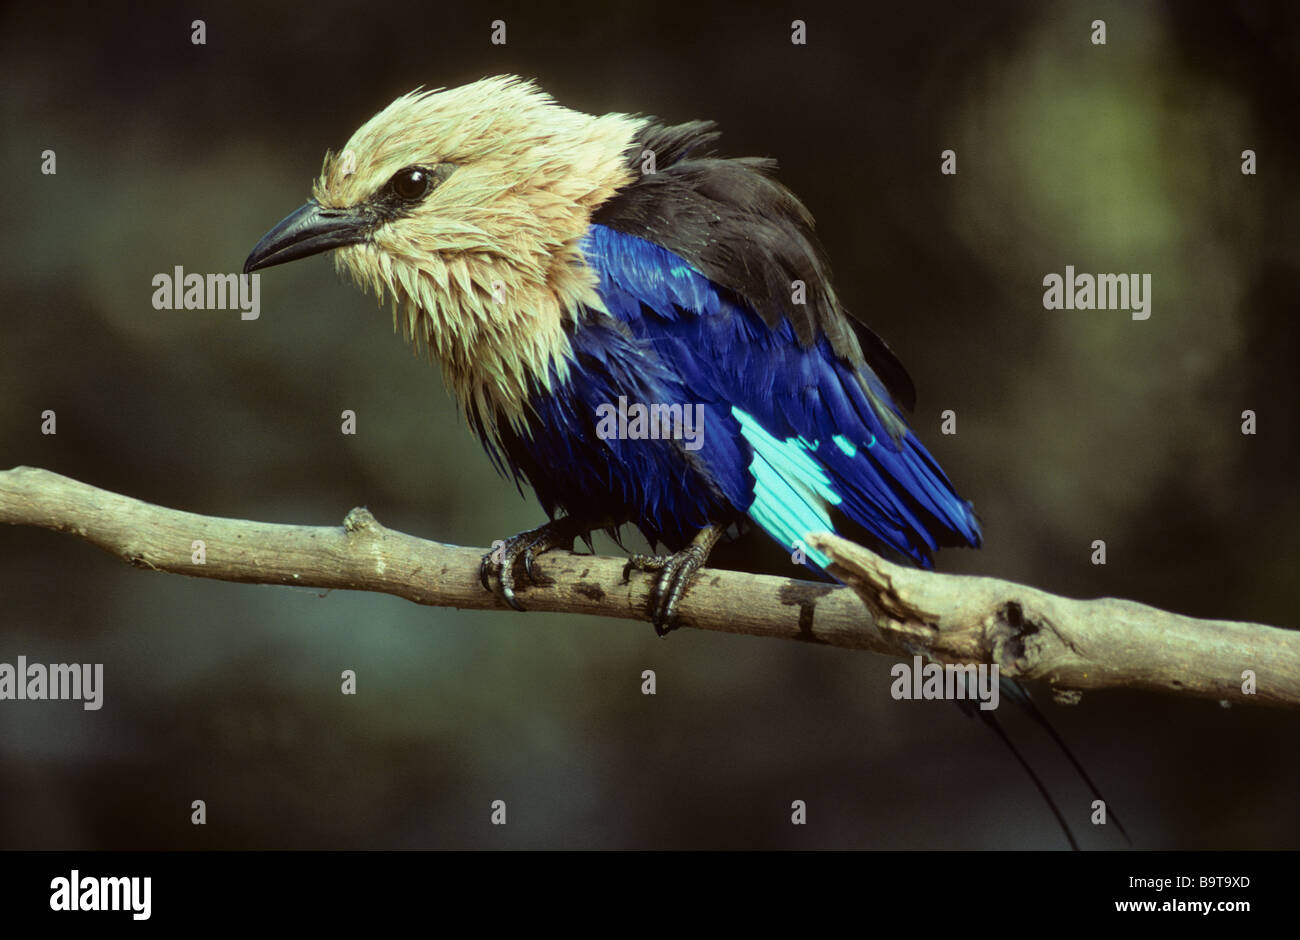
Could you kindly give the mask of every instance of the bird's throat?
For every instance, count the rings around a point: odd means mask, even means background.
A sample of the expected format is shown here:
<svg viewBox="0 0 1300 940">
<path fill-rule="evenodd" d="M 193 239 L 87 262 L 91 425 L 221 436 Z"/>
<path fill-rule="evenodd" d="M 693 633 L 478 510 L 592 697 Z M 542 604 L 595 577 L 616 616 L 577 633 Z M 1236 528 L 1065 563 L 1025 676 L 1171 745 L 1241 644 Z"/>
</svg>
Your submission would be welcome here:
<svg viewBox="0 0 1300 940">
<path fill-rule="evenodd" d="M 497 266 L 488 258 L 462 255 L 443 256 L 416 269 L 374 263 L 376 259 L 348 257 L 366 250 L 362 246 L 338 252 L 340 265 L 364 288 L 392 299 L 394 327 L 418 350 L 424 349 L 441 367 L 445 383 L 468 415 L 486 424 L 493 433 L 498 422 L 507 421 L 516 432 L 529 432 L 530 400 L 567 380 L 572 350 L 566 329 L 586 310 L 604 310 L 593 273 L 586 267 L 576 246 L 546 267 L 543 278 L 528 278 L 519 265 Z M 379 270 L 380 281 L 367 281 L 365 275 Z"/>
</svg>

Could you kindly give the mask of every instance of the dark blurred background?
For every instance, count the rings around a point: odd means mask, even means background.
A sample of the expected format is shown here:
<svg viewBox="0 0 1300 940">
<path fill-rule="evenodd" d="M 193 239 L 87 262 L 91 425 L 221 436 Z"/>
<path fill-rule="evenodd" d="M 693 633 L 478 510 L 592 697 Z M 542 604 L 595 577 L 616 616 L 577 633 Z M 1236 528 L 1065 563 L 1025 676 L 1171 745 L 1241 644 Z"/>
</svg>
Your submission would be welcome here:
<svg viewBox="0 0 1300 940">
<path fill-rule="evenodd" d="M 431 367 L 392 334 L 389 317 L 316 257 L 263 275 L 260 320 L 242 323 L 236 311 L 155 311 L 150 303 L 157 272 L 236 272 L 259 235 L 304 200 L 323 154 L 399 93 L 510 72 L 532 77 L 572 109 L 719 120 L 728 154 L 772 156 L 817 217 L 844 299 L 896 348 L 918 384 L 915 426 L 985 521 L 986 548 L 941 555 L 941 569 L 995 575 L 1073 596 L 1122 596 L 1197 616 L 1297 626 L 1300 219 L 1300 7 L 1289 3 L 988 2 L 722 9 L 695 2 L 679 14 L 651 5 L 313 3 L 294 10 L 263 3 L 210 7 L 6 7 L 0 37 L 4 166 L 0 335 L 0 465 L 33 464 L 162 505 L 230 517 L 331 526 L 362 504 L 389 527 L 474 546 L 542 522 L 542 510 L 493 473 Z M 138 572 L 72 537 L 20 527 L 0 532 L 0 660 L 104 662 L 105 707 L 93 713 L 70 703 L 0 702 L 0 846 L 8 848 L 251 848 L 608 847 L 1060 848 L 1066 843 L 1028 780 L 995 738 L 946 703 L 893 702 L 886 658 L 689 630 L 658 641 L 647 624 L 422 608 L 387 596 L 239 585 Z M 1144 849 L 1300 847 L 1296 714 L 1125 692 L 1087 693 L 1078 707 L 1039 698 Z M 1044 311 L 1042 277 L 1069 264 L 1081 271 L 1151 273 L 1152 318 L 1139 323 L 1120 311 Z M 1039 733 L 1008 709 L 1003 713 L 1069 811 L 1086 847 L 1122 848 L 1122 839 L 1086 825 L 1087 792 Z M 507 800 L 509 825 L 488 825 L 492 800 Z M 360 694 L 341 696 L 339 673 L 356 669 Z M 809 825 L 790 825 L 791 800 L 808 801 Z M 357 437 L 338 433 L 343 408 L 359 414 Z M 657 670 L 659 695 L 640 695 L 641 670 Z M 189 824 L 191 800 L 207 800 L 208 825 Z M 42 410 L 58 412 L 58 436 L 39 434 Z M 958 152 L 957 176 L 938 173 L 945 148 Z M 1258 412 L 1258 435 L 1239 433 L 1244 408 Z M 790 44 L 793 18 L 807 21 L 807 46 Z M 1107 541 L 1108 565 L 1090 564 L 1092 540 Z M 190 21 L 205 18 L 207 45 L 192 46 Z M 494 18 L 507 21 L 507 45 L 488 42 Z M 1245 148 L 1258 152 L 1258 175 L 1239 172 Z M 39 173 L 44 149 L 57 151 L 57 176 Z M 943 410 L 957 412 L 957 435 L 938 433 Z M 1107 45 L 1090 42 L 1092 20 L 1106 20 Z"/>
</svg>

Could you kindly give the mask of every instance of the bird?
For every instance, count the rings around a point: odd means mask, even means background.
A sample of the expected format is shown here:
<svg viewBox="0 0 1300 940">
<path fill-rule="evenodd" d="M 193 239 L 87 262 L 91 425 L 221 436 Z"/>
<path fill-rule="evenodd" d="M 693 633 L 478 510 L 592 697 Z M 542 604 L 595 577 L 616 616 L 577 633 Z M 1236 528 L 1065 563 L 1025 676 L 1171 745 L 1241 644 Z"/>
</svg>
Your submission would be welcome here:
<svg viewBox="0 0 1300 940">
<path fill-rule="evenodd" d="M 394 329 L 440 365 L 444 381 L 497 470 L 535 493 L 549 521 L 499 542 L 479 566 L 483 586 L 519 610 L 521 588 L 541 581 L 535 558 L 605 530 L 617 539 L 627 525 L 641 531 L 652 551 L 630 553 L 623 577 L 645 571 L 653 579 L 647 615 L 660 636 L 672 630 L 680 601 L 719 542 L 759 531 L 817 578 L 831 581 L 830 560 L 807 541 L 812 532 L 837 532 L 896 560 L 929 569 L 939 548 L 982 545 L 981 522 L 907 422 L 917 396 L 910 376 L 886 342 L 841 303 L 809 209 L 779 180 L 771 158 L 719 156 L 720 131 L 713 121 L 670 123 L 631 113 L 588 114 L 564 107 L 530 80 L 503 74 L 449 89 L 416 90 L 399 97 L 363 124 L 339 152 L 328 152 L 308 201 L 261 237 L 244 263 L 245 274 L 330 250 L 337 270 L 392 306 Z M 1064 820 L 1034 772 L 1025 764 L 1062 824 Z"/>
<path fill-rule="evenodd" d="M 715 156 L 719 131 L 712 121 L 669 124 L 621 113 L 592 116 L 563 107 L 531 81 L 498 75 L 457 88 L 404 94 L 365 123 L 338 154 L 328 153 L 310 200 L 264 235 L 246 260 L 245 273 L 332 249 L 336 268 L 392 304 L 395 328 L 437 360 L 469 423 L 499 470 L 533 489 L 551 521 L 508 539 L 484 560 L 483 574 L 517 608 L 515 568 L 522 559 L 526 578 L 540 553 L 631 524 L 665 554 L 632 556 L 631 568 L 657 572 L 651 618 L 660 634 L 671 629 L 678 602 L 724 532 L 755 526 L 820 573 L 829 560 L 805 541 L 811 532 L 839 532 L 929 568 L 940 545 L 980 545 L 980 523 L 903 417 L 916 398 L 911 379 L 888 345 L 842 306 L 807 208 L 775 178 L 773 160 Z M 619 404 L 689 408 L 702 419 L 696 447 L 672 433 L 643 438 L 601 432 L 598 408 Z"/>
</svg>

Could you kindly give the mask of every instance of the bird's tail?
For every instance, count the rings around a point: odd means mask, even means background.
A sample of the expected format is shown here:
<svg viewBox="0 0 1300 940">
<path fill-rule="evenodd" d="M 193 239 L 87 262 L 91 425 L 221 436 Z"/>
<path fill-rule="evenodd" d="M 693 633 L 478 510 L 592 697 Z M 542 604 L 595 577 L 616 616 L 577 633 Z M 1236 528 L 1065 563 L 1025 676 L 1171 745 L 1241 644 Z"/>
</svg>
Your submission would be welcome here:
<svg viewBox="0 0 1300 940">
<path fill-rule="evenodd" d="M 1014 680 L 1001 678 L 1000 685 L 1003 694 L 1022 708 L 1042 727 L 1067 758 L 1090 790 L 1094 798 L 1105 804 L 1107 821 L 1112 822 L 1130 845 L 1132 841 L 1117 814 L 1113 812 L 1099 789 L 1060 735 L 1033 701 L 1025 687 Z M 959 700 L 958 704 L 968 716 L 978 715 L 1006 745 L 1029 776 L 1051 810 L 1073 850 L 1079 850 L 1079 845 L 1061 810 L 1042 780 L 1022 753 L 1015 745 L 992 711 L 978 709 L 973 702 Z"/>
</svg>

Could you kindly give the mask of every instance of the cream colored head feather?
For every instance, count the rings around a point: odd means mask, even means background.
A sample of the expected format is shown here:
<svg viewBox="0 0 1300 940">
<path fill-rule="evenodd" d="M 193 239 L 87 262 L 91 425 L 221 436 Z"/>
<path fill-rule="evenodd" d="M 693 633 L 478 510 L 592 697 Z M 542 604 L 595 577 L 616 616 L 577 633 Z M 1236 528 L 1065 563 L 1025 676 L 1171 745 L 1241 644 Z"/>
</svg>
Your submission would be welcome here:
<svg viewBox="0 0 1300 940">
<path fill-rule="evenodd" d="M 328 153 L 312 196 L 323 207 L 342 210 L 371 200 L 402 169 L 415 165 L 438 170 L 442 181 L 408 213 L 378 226 L 367 241 L 336 250 L 336 266 L 381 298 L 388 294 L 405 336 L 441 362 L 447 383 L 467 410 L 474 409 L 490 425 L 499 411 L 517 428 L 524 418 L 530 378 L 549 388 L 551 373 L 565 377 L 570 350 L 563 323 L 583 305 L 603 311 L 594 274 L 585 266 L 578 245 L 597 207 L 631 179 L 625 154 L 646 121 L 622 114 L 591 116 L 561 107 L 529 81 L 502 75 L 453 89 L 405 94 L 365 123 L 338 154 Z"/>
</svg>

